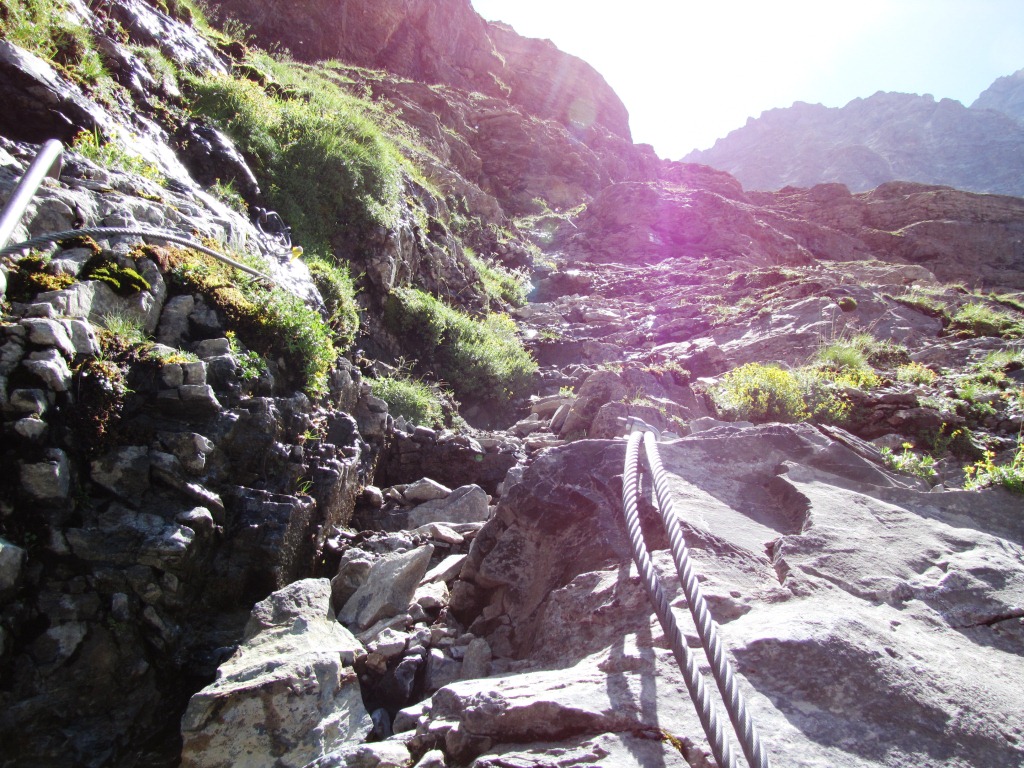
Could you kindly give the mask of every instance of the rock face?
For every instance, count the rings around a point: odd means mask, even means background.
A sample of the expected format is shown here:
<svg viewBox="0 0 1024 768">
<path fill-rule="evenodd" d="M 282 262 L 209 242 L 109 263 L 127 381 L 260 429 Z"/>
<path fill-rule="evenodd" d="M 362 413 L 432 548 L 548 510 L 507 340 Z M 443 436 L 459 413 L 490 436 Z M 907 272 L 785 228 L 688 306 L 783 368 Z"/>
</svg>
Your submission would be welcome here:
<svg viewBox="0 0 1024 768">
<path fill-rule="evenodd" d="M 535 116 L 561 121 L 586 137 L 595 124 L 628 141 L 630 137 L 627 112 L 618 97 L 590 65 L 557 49 L 548 41 L 524 39 L 506 25 L 486 23 L 471 7 L 469 0 L 390 0 L 386 2 L 305 0 L 299 5 L 277 1 L 256 4 L 245 0 L 219 0 L 212 4 L 250 24 L 257 39 L 267 45 L 278 42 L 304 61 L 314 61 L 335 58 L 358 65 L 380 68 L 420 82 L 447 84 L 457 88 L 506 98 Z M 551 78 L 553 70 L 560 73 L 558 78 Z M 290 22 L 280 23 L 285 15 Z"/>
<path fill-rule="evenodd" d="M 809 265 L 816 260 L 845 261 L 876 259 L 921 265 L 945 282 L 968 272 L 984 285 L 1024 289 L 1024 251 L 1021 244 L 1023 204 L 1020 198 L 975 194 L 944 187 L 890 181 L 867 193 L 851 194 L 843 184 L 823 184 L 807 189 L 784 189 L 774 193 L 720 194 L 698 182 L 631 183 L 611 185 L 603 189 L 565 236 L 564 248 L 585 262 L 659 262 L 687 257 L 756 268 Z"/>
<path fill-rule="evenodd" d="M 1020 602 L 1024 594 L 1021 521 L 998 492 L 982 499 L 961 491 L 923 493 L 850 450 L 841 435 L 827 436 L 810 427 L 767 426 L 747 429 L 726 427 L 662 445 L 661 453 L 702 584 L 740 673 L 745 693 L 772 761 L 792 765 L 1007 765 L 1021 760 L 1018 689 L 1014 682 L 1021 674 Z M 513 674 L 453 684 L 441 690 L 407 720 L 421 743 L 442 743 L 458 760 L 490 765 L 495 753 L 540 751 L 541 744 L 670 728 L 691 761 L 704 752 L 679 677 L 624 551 L 627 545 L 618 507 L 616 469 L 623 457 L 623 443 L 589 441 L 553 450 L 536 461 L 481 534 L 462 577 L 490 594 L 476 624 Z M 654 557 L 671 590 L 678 587 L 664 551 Z M 970 672 L 952 660 L 972 658 Z"/>
<path fill-rule="evenodd" d="M 1013 105 L 1012 78 L 970 108 L 950 99 L 935 100 L 930 96 L 880 92 L 867 98 L 854 100 L 840 109 L 798 102 L 789 108 L 769 110 L 719 141 L 709 150 L 691 152 L 684 160 L 710 165 L 733 174 L 747 189 L 776 190 L 786 186 L 808 187 L 820 183 L 839 182 L 856 192 L 869 190 L 887 181 L 899 180 L 946 185 L 972 191 L 1012 195 L 1024 195 L 1024 167 L 1020 148 L 1024 145 L 1024 130 L 1015 111 L 999 112 L 1004 97 Z"/>
<path fill-rule="evenodd" d="M 239 764 L 300 767 L 329 752 L 351 743 L 361 743 L 372 727 L 352 665 L 357 652 L 362 652 L 362 645 L 336 621 L 330 607 L 331 590 L 329 581 L 309 579 L 295 582 L 254 606 L 242 643 L 231 659 L 219 667 L 217 681 L 193 696 L 182 720 L 183 747 L 182 766 L 225 768 Z"/>
</svg>

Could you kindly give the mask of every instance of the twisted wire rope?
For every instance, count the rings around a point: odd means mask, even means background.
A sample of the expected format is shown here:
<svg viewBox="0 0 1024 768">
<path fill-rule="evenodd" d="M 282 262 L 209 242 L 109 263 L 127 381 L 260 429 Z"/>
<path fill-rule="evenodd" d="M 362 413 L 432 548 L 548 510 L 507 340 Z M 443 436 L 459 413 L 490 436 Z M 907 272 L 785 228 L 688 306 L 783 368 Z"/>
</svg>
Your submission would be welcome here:
<svg viewBox="0 0 1024 768">
<path fill-rule="evenodd" d="M 189 238 L 170 232 L 146 229 L 111 227 L 93 227 L 57 232 L 38 236 L 17 244 L 0 249 L 0 256 L 7 256 L 23 250 L 39 247 L 43 245 L 86 236 L 97 237 L 136 236 L 162 240 L 186 246 L 203 253 L 244 272 L 272 283 L 276 282 L 273 278 L 257 270 L 230 258 Z"/>
<path fill-rule="evenodd" d="M 623 482 L 623 508 L 633 556 L 642 580 L 654 605 L 656 615 L 669 641 L 672 652 L 682 672 L 689 693 L 714 756 L 722 768 L 737 768 L 731 747 L 721 727 L 716 708 L 705 687 L 701 676 L 676 622 L 669 603 L 655 571 L 640 528 L 638 511 L 639 453 L 641 434 L 637 432 L 628 437 Z"/>
<path fill-rule="evenodd" d="M 718 633 L 716 623 L 711 616 L 701 589 L 693 570 L 682 528 L 675 510 L 668 483 L 668 475 L 663 466 L 654 435 L 645 431 L 643 438 L 646 458 L 653 478 L 656 506 L 668 532 L 672 556 L 688 606 L 724 704 L 746 759 L 751 768 L 768 768 L 769 762 L 737 684 L 731 662 L 726 658 Z"/>
</svg>

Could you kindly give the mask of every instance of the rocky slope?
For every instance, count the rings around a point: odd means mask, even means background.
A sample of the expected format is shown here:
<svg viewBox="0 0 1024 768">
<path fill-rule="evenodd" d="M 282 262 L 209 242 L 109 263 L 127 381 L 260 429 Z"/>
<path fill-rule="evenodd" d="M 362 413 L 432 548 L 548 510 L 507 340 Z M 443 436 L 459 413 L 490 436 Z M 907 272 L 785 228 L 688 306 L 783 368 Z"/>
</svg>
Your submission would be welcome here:
<svg viewBox="0 0 1024 768">
<path fill-rule="evenodd" d="M 654 428 L 700 579 L 773 764 L 801 766 L 1002 766 L 1021 762 L 1024 548 L 1020 498 L 995 479 L 1020 477 L 1024 418 L 1024 200 L 903 182 L 856 194 L 837 184 L 756 193 L 710 167 L 662 161 L 628 141 L 613 99 L 586 66 L 562 103 L 595 97 L 606 106 L 588 126 L 539 104 L 554 48 L 485 24 L 463 3 L 445 4 L 445 25 L 432 4 L 389 2 L 372 15 L 356 2 L 329 18 L 326 4 L 289 5 L 287 30 L 263 3 L 223 2 L 268 44 L 281 41 L 311 62 L 323 54 L 391 70 L 275 61 L 207 26 L 188 2 L 69 4 L 112 77 L 82 80 L 88 46 L 43 58 L 0 40 L 1 90 L 19 114 L 0 128 L 0 199 L 6 200 L 41 140 L 95 131 L 113 146 L 102 154 L 78 138 L 58 179 L 45 182 L 14 238 L 98 225 L 183 233 L 260 269 L 278 290 L 147 234 L 107 233 L 5 258 L 0 387 L 4 440 L 0 504 L 0 729 L 4 766 L 360 766 L 715 765 L 679 674 L 630 558 L 620 506 L 626 418 Z M 339 174 L 329 151 L 295 185 L 266 152 L 277 126 L 251 116 L 285 109 L 296 132 L 322 99 L 361 118 L 333 128 L 398 161 L 384 167 L 353 151 L 349 162 L 397 180 L 397 191 Z M 463 395 L 465 419 L 398 415 L 404 404 L 377 387 L 414 364 Z M 513 347 L 480 345 L 463 355 L 460 328 L 501 327 L 500 311 L 509 312 L 538 367 L 521 390 L 475 368 L 482 358 L 518 359 Z M 640 511 L 677 618 L 697 646 L 646 485 Z M 299 260 L 271 224 L 223 203 L 225 178 L 254 206 L 277 205 L 308 252 Z M 497 294 L 487 274 L 501 263 L 531 270 L 531 302 Z M 345 179 L 365 197 L 325 194 L 291 200 L 320 177 Z M 440 313 L 394 318 L 434 296 L 491 326 Z M 357 296 L 322 278 L 323 261 L 352 269 Z M 483 56 L 500 85 L 484 88 L 463 56 Z M 210 93 L 236 98 L 228 115 L 210 107 Z M 430 324 L 442 323 L 442 344 L 430 350 Z M 331 47 L 313 54 L 283 36 Z"/>
<path fill-rule="evenodd" d="M 711 149 L 691 152 L 683 160 L 711 165 L 733 174 L 747 189 L 768 190 L 833 182 L 843 183 L 854 191 L 866 191 L 882 183 L 897 180 L 946 185 L 971 191 L 1013 195 L 1023 195 L 1022 152 L 1024 130 L 1014 106 L 1013 75 L 1003 84 L 995 84 L 969 108 L 951 99 L 936 100 L 931 96 L 880 92 L 866 98 L 855 99 L 840 109 L 799 102 L 790 107 L 770 110 L 716 142 Z"/>
</svg>

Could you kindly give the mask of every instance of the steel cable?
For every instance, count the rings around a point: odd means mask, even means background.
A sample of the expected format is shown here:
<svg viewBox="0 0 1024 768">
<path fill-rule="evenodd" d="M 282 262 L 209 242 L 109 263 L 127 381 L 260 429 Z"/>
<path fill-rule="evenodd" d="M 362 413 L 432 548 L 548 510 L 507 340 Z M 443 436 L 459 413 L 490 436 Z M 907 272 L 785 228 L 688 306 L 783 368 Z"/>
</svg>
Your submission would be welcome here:
<svg viewBox="0 0 1024 768">
<path fill-rule="evenodd" d="M 273 283 L 277 282 L 273 278 L 201 244 L 191 238 L 172 233 L 155 230 L 113 227 L 96 227 L 64 231 L 38 236 L 23 242 L 3 248 L 0 252 L 0 257 L 44 245 L 86 236 L 95 237 L 137 236 L 158 239 L 186 246 L 206 254 L 242 271 Z"/>
<path fill-rule="evenodd" d="M 739 690 L 731 664 L 724 654 L 723 647 L 718 635 L 717 626 L 710 614 L 702 591 L 693 571 L 681 525 L 675 512 L 668 484 L 668 475 L 662 464 L 654 435 L 646 431 L 643 438 L 646 457 L 653 477 L 657 506 L 669 536 L 670 548 L 683 591 L 700 639 L 725 706 L 750 768 L 768 768 L 769 762 Z"/>
<path fill-rule="evenodd" d="M 720 725 L 716 708 L 708 695 L 701 676 L 676 622 L 668 600 L 662 588 L 645 545 L 639 523 L 638 502 L 640 433 L 634 433 L 628 438 L 623 483 L 623 508 L 633 556 L 642 580 L 654 605 L 657 617 L 669 641 L 672 652 L 683 674 L 686 685 L 713 753 L 721 768 L 737 768 L 731 747 Z"/>
</svg>

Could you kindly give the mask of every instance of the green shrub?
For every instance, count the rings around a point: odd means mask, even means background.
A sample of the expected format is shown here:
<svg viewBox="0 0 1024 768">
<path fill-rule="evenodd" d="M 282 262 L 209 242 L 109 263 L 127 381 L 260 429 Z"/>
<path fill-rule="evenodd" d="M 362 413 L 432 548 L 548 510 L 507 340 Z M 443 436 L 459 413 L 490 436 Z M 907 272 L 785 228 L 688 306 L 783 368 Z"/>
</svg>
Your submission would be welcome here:
<svg viewBox="0 0 1024 768">
<path fill-rule="evenodd" d="M 491 297 L 516 307 L 520 307 L 526 304 L 529 282 L 528 277 L 523 273 L 514 271 L 501 266 L 490 264 L 467 248 L 465 252 L 470 261 L 479 273 L 486 293 Z"/>
<path fill-rule="evenodd" d="M 150 283 L 135 270 L 129 267 L 122 267 L 117 262 L 99 257 L 94 257 L 85 266 L 80 276 L 81 280 L 93 280 L 105 283 L 116 293 L 121 296 L 128 296 L 150 288 Z"/>
<path fill-rule="evenodd" d="M 138 345 L 144 344 L 147 340 L 142 320 L 137 317 L 117 312 L 113 312 L 103 316 L 100 321 L 101 328 L 100 341 L 103 348 L 117 353 Z"/>
<path fill-rule="evenodd" d="M 100 135 L 98 131 L 83 131 L 79 132 L 73 141 L 70 149 L 100 166 L 140 175 L 155 181 L 163 181 L 163 175 L 157 167 L 143 158 L 129 153 L 117 143 L 105 140 Z"/>
<path fill-rule="evenodd" d="M 338 266 L 331 261 L 314 254 L 306 260 L 312 279 L 324 301 L 328 316 L 328 323 L 335 334 L 336 345 L 343 350 L 351 346 L 358 332 L 360 322 L 354 282 L 347 268 Z"/>
<path fill-rule="evenodd" d="M 878 386 L 880 379 L 868 362 L 868 355 L 877 343 L 869 334 L 859 334 L 849 339 L 837 339 L 821 347 L 815 355 L 814 365 L 819 375 L 840 385 L 858 388 L 872 388 Z"/>
<path fill-rule="evenodd" d="M 839 308 L 844 312 L 851 312 L 857 309 L 858 303 L 853 297 L 847 296 L 842 296 L 837 301 Z"/>
<path fill-rule="evenodd" d="M 894 299 L 904 305 L 917 310 L 929 316 L 941 319 L 945 325 L 950 320 L 948 303 L 941 296 L 941 290 L 928 289 L 916 287 L 903 295 Z"/>
<path fill-rule="evenodd" d="M 267 370 L 266 363 L 262 357 L 256 353 L 244 349 L 234 332 L 229 330 L 225 334 L 229 341 L 232 356 L 238 366 L 238 376 L 242 381 L 249 382 L 258 380 Z"/>
<path fill-rule="evenodd" d="M 895 453 L 888 447 L 881 448 L 881 454 L 886 465 L 899 471 L 918 476 L 930 481 L 935 479 L 937 475 L 934 465 L 935 461 L 932 456 L 925 454 L 918 454 L 913 452 L 913 444 L 906 442 L 902 444 L 903 453 Z"/>
<path fill-rule="evenodd" d="M 1016 453 L 1010 463 L 1006 465 L 998 465 L 994 463 L 995 455 L 994 451 L 985 451 L 983 457 L 974 464 L 965 468 L 965 487 L 969 490 L 974 490 L 994 485 L 1000 485 L 1015 493 L 1024 494 L 1024 443 L 1019 442 Z"/>
<path fill-rule="evenodd" d="M 503 401 L 524 394 L 531 384 L 537 365 L 519 340 L 514 322 L 505 315 L 491 314 L 479 320 L 450 307 L 423 291 L 407 288 L 394 291 L 385 304 L 384 325 L 393 333 L 401 338 L 407 349 L 415 351 L 420 357 L 420 364 L 433 367 L 437 376 L 450 383 L 458 398 Z"/>
<path fill-rule="evenodd" d="M 246 347 L 264 356 L 284 359 L 288 371 L 297 372 L 306 390 L 314 395 L 326 392 L 328 374 L 336 360 L 337 354 L 331 330 L 317 311 L 292 294 L 278 288 L 270 288 L 253 279 L 234 272 L 233 268 L 204 254 L 181 248 L 162 248 L 157 259 L 168 264 L 175 282 L 204 294 L 224 313 Z M 246 257 L 235 254 L 234 259 L 244 261 Z"/>
<path fill-rule="evenodd" d="M 951 319 L 951 327 L 966 334 L 976 336 L 991 336 L 1007 338 L 1019 338 L 1024 336 L 1024 323 L 1019 316 L 1007 311 L 993 308 L 983 303 L 971 302 L 960 307 Z"/>
<path fill-rule="evenodd" d="M 252 81 L 223 76 L 193 77 L 190 81 L 193 110 L 213 119 L 234 138 L 253 166 L 274 207 L 292 227 L 305 246 L 326 250 L 338 230 L 367 228 L 375 225 L 390 227 L 396 223 L 401 209 L 404 158 L 368 115 L 373 108 L 326 79 L 296 65 L 277 62 L 268 57 L 259 63 L 271 69 L 279 83 L 274 96 Z"/>
<path fill-rule="evenodd" d="M 934 383 L 938 379 L 938 375 L 935 371 L 920 363 L 912 362 L 899 366 L 896 373 L 897 380 L 904 383 L 923 385 L 929 385 Z"/>
<path fill-rule="evenodd" d="M 402 376 L 392 376 L 369 380 L 372 394 L 388 403 L 390 413 L 395 416 L 402 416 L 414 424 L 435 427 L 444 426 L 444 404 L 438 392 L 425 382 Z"/>
<path fill-rule="evenodd" d="M 811 415 L 804 397 L 804 389 L 799 379 L 793 372 L 774 366 L 768 366 L 757 363 L 749 363 L 727 373 L 718 386 L 713 389 L 713 397 L 718 408 L 735 419 L 756 422 L 780 421 L 785 422 L 800 422 L 808 419 Z"/>
<path fill-rule="evenodd" d="M 220 179 L 216 179 L 214 183 L 209 190 L 210 194 L 237 212 L 244 216 L 249 216 L 249 211 L 248 204 L 239 191 L 235 188 L 234 181 L 230 181 L 225 184 Z"/>
<path fill-rule="evenodd" d="M 1024 368 L 1024 350 L 1016 349 L 1004 349 L 989 352 L 978 366 L 983 370 L 994 370 L 1001 371 L 1019 369 Z"/>
<path fill-rule="evenodd" d="M 41 256 L 32 254 L 15 262 L 14 267 L 9 276 L 6 297 L 12 301 L 25 302 L 32 300 L 38 293 L 61 290 L 76 282 L 74 277 L 64 273 L 58 273 L 51 263 L 49 256 Z"/>
<path fill-rule="evenodd" d="M 813 368 L 790 371 L 776 366 L 749 363 L 727 373 L 711 392 L 716 405 L 724 415 L 735 420 L 745 420 L 757 423 L 775 421 L 791 423 L 812 419 L 824 422 L 842 424 L 849 418 L 851 410 L 849 402 L 835 391 L 833 382 Z"/>
<path fill-rule="evenodd" d="M 71 78 L 86 84 L 95 83 L 106 74 L 99 52 L 88 29 L 72 21 L 70 4 L 64 0 L 1 0 L 0 5 L 0 37 L 58 65 Z"/>
</svg>

